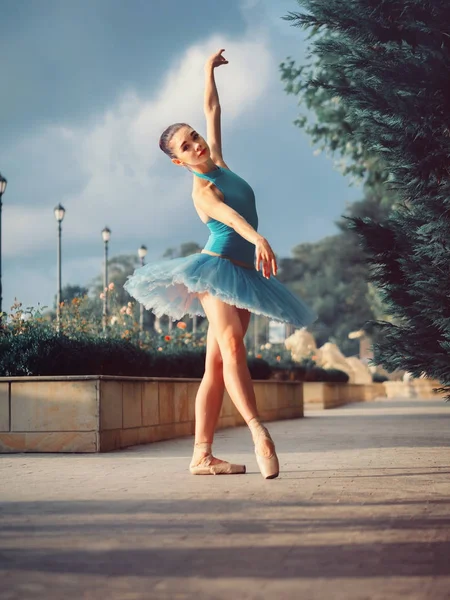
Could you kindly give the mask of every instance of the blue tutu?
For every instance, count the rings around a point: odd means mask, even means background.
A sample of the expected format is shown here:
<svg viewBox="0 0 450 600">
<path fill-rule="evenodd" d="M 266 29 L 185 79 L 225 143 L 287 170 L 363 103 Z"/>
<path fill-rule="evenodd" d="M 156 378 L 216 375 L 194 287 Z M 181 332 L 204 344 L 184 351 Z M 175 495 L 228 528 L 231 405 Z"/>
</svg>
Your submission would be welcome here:
<svg viewBox="0 0 450 600">
<path fill-rule="evenodd" d="M 198 297 L 199 293 L 208 292 L 224 302 L 283 323 L 289 323 L 297 327 L 307 326 L 317 318 L 314 312 L 299 298 L 292 293 L 272 275 L 268 280 L 257 269 L 240 266 L 227 259 L 203 253 L 199 253 L 185 257 L 148 264 L 135 270 L 134 274 L 128 279 L 124 286 L 127 292 L 157 316 L 167 315 L 174 320 L 180 320 L 185 314 L 206 317 Z"/>
<path fill-rule="evenodd" d="M 254 268 L 255 258 L 255 246 L 226 224 L 211 218 L 206 224 L 211 234 L 204 249 L 207 252 L 145 265 L 137 269 L 124 285 L 129 294 L 158 316 L 167 315 L 174 320 L 180 320 L 185 314 L 205 316 L 197 294 L 207 291 L 224 302 L 276 321 L 300 327 L 306 326 L 316 320 L 316 315 L 307 305 L 273 277 L 267 279 Z M 258 223 L 254 192 L 246 181 L 228 169 L 217 166 L 208 173 L 192 172 L 195 176 L 208 180 L 222 193 L 224 202 L 240 215 L 257 231 Z M 240 262 L 248 266 L 239 266 Z"/>
</svg>

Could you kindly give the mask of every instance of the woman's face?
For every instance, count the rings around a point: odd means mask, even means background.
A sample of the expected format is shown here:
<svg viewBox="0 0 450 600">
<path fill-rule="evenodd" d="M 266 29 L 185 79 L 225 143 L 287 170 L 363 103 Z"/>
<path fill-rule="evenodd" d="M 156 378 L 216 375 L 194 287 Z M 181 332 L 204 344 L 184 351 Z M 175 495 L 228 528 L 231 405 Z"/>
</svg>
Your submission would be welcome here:
<svg viewBox="0 0 450 600">
<path fill-rule="evenodd" d="M 171 159 L 173 163 L 179 165 L 188 165 L 193 167 L 205 163 L 210 157 L 210 151 L 205 139 L 188 125 L 179 129 L 172 138 L 170 145 L 172 151 L 176 158 Z"/>
</svg>

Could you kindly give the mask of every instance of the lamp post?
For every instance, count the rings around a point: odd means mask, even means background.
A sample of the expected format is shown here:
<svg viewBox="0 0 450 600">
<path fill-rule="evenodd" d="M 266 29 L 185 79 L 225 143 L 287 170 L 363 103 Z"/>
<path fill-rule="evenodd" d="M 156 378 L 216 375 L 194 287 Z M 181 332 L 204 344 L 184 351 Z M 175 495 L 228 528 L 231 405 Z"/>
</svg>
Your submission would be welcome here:
<svg viewBox="0 0 450 600">
<path fill-rule="evenodd" d="M 111 233 L 110 229 L 106 226 L 102 231 L 102 238 L 104 242 L 104 261 L 103 284 L 103 295 L 104 293 L 103 302 L 103 331 L 106 333 L 108 311 L 108 290 L 107 292 L 108 284 L 108 244 L 110 239 Z"/>
<path fill-rule="evenodd" d="M 57 328 L 59 332 L 60 325 L 61 306 L 62 275 L 61 277 L 62 270 L 61 265 L 62 264 L 61 257 L 61 244 L 62 222 L 65 215 L 65 211 L 64 207 L 59 203 L 54 210 L 55 217 L 57 221 L 58 225 L 57 250 L 57 287 L 56 310 Z"/>
<path fill-rule="evenodd" d="M 144 266 L 144 259 L 147 253 L 147 248 L 145 245 L 141 245 L 141 246 L 138 250 L 138 255 L 140 260 L 141 266 Z M 141 337 L 143 335 L 144 325 L 144 307 L 142 303 L 140 305 L 140 318 L 139 322 L 140 326 L 140 333 Z"/>
<path fill-rule="evenodd" d="M 1 241 L 1 232 L 2 228 L 1 224 L 2 206 L 2 196 L 6 189 L 7 184 L 7 180 L 0 174 L 0 322 L 2 317 L 2 279 L 1 262 L 2 264 L 1 257 L 2 246 Z"/>
</svg>

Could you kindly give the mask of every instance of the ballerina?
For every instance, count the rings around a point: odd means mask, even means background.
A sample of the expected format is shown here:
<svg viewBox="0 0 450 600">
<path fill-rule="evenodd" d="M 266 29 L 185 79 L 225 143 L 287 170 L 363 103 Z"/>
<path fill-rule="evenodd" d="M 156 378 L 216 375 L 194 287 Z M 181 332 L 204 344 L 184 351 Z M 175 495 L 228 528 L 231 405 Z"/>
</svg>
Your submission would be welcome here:
<svg viewBox="0 0 450 600">
<path fill-rule="evenodd" d="M 123 286 L 130 294 L 159 317 L 165 314 L 177 321 L 185 314 L 206 316 L 208 320 L 205 371 L 195 400 L 195 444 L 189 471 L 194 475 L 246 473 L 245 465 L 236 465 L 212 456 L 212 443 L 222 404 L 225 387 L 252 434 L 258 466 L 264 478 L 273 479 L 279 475 L 279 463 L 272 438 L 259 418 L 253 386 L 247 363 L 247 356 L 244 340 L 252 312 L 300 327 L 306 326 L 317 318 L 310 308 L 276 279 L 277 262 L 269 241 L 257 232 L 258 222 L 254 192 L 248 183 L 229 169 L 223 158 L 221 138 L 221 108 L 214 75 L 215 68 L 228 63 L 222 49 L 210 56 L 205 65 L 205 88 L 204 109 L 206 118 L 207 140 L 186 123 L 175 123 L 162 132 L 159 144 L 175 165 L 187 168 L 193 175 L 192 197 L 195 209 L 210 231 L 209 239 L 201 252 L 190 256 L 148 264 L 135 270 Z"/>
</svg>

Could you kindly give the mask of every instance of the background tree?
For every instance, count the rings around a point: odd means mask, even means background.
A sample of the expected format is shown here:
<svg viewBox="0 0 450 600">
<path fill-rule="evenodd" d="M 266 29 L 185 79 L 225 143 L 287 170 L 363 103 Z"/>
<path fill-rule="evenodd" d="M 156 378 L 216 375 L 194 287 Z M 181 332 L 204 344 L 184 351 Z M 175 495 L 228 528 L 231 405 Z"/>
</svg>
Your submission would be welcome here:
<svg viewBox="0 0 450 600">
<path fill-rule="evenodd" d="M 195 253 L 200 252 L 202 248 L 195 242 L 186 242 L 181 244 L 179 248 L 169 248 L 163 253 L 163 258 L 167 258 L 172 259 L 174 258 L 185 257 Z"/>
<path fill-rule="evenodd" d="M 310 327 L 320 345 L 328 341 L 336 342 L 346 355 L 358 354 L 359 341 L 348 339 L 348 333 L 363 326 L 368 320 L 385 315 L 387 310 L 369 282 L 369 267 L 365 253 L 361 249 L 358 238 L 349 226 L 349 222 L 345 217 L 336 222 L 340 233 L 315 243 L 301 244 L 293 249 L 293 257 L 282 259 L 280 277 L 292 290 L 302 294 L 317 312 L 320 319 Z M 333 158 L 337 167 L 352 183 L 362 184 L 362 199 L 350 205 L 346 211 L 346 217 L 369 217 L 379 221 L 386 218 L 397 199 L 395 191 L 387 188 L 385 183 L 389 175 L 381 158 L 368 152 L 361 143 L 355 143 L 353 125 L 348 122 L 346 108 L 334 90 L 311 85 L 311 81 L 319 78 L 338 83 L 340 87 L 351 88 L 355 85 L 351 73 L 336 73 L 333 67 L 335 59 L 333 50 L 329 49 L 321 55 L 310 54 L 309 63 L 298 66 L 290 57 L 280 65 L 281 77 L 287 93 L 297 96 L 302 112 L 294 123 L 309 135 L 319 151 L 324 151 Z M 311 39 L 332 40 L 334 34 L 327 30 L 320 32 L 316 29 L 311 35 Z M 302 282 L 299 277 L 307 277 Z"/>
<path fill-rule="evenodd" d="M 78 298 L 82 298 L 87 295 L 89 291 L 87 287 L 76 284 L 68 284 L 63 286 L 61 290 L 61 301 L 65 303 L 70 303 L 73 299 Z M 56 305 L 57 297 L 55 294 L 53 304 L 53 308 L 44 312 L 45 316 L 52 319 L 56 318 Z"/>
<path fill-rule="evenodd" d="M 62 301 L 67 302 L 71 302 L 75 298 L 82 298 L 88 294 L 88 287 L 82 286 L 76 284 L 74 285 L 69 284 L 62 287 L 61 296 Z M 56 303 L 55 307 L 56 309 Z M 56 298 L 55 301 L 56 302 Z"/>
<path fill-rule="evenodd" d="M 131 254 L 129 255 L 120 255 L 111 257 L 108 261 L 108 281 L 114 283 L 119 301 L 125 305 L 130 299 L 130 295 L 122 288 L 128 276 L 132 274 L 139 264 L 139 260 L 137 255 Z M 103 270 L 89 285 L 90 290 L 96 298 L 101 292 L 103 292 Z"/>
<path fill-rule="evenodd" d="M 382 160 L 383 170 L 388 173 L 389 189 L 395 188 L 399 202 L 383 224 L 367 217 L 354 218 L 352 222 L 369 256 L 371 277 L 397 323 L 378 322 L 377 329 L 381 334 L 375 346 L 375 356 L 389 371 L 402 367 L 418 377 L 422 372 L 450 386 L 450 267 L 448 241 L 450 234 L 450 132 L 448 125 L 450 102 L 448 71 L 450 60 L 450 11 L 445 0 L 395 0 L 375 3 L 370 0 L 356 0 L 343 3 L 336 0 L 297 0 L 307 13 L 289 13 L 287 19 L 316 33 L 310 48 L 329 72 L 320 72 L 308 82 L 311 87 L 322 90 L 326 98 L 338 97 L 345 114 L 353 147 L 361 148 L 362 154 Z"/>
</svg>

